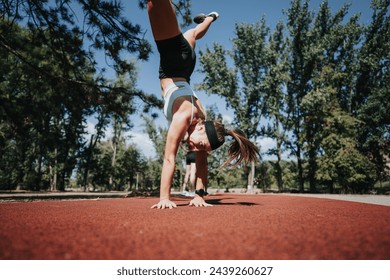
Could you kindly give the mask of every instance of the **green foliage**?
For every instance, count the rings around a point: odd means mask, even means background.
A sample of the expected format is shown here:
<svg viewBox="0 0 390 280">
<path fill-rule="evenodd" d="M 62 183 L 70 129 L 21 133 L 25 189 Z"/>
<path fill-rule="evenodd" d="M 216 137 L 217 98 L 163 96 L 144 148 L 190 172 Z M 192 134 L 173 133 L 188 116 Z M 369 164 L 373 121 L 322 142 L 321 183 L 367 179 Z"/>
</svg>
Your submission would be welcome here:
<svg viewBox="0 0 390 280">
<path fill-rule="evenodd" d="M 316 192 L 318 183 L 327 185 L 332 192 L 334 184 L 356 192 L 367 191 L 372 187 L 375 180 L 386 174 L 385 165 L 389 149 L 389 99 L 388 85 L 389 30 L 388 1 L 372 1 L 374 15 L 372 23 L 366 28 L 359 24 L 359 15 L 354 15 L 346 19 L 349 8 L 348 3 L 333 14 L 327 1 L 323 1 L 317 13 L 309 11 L 309 1 L 293 0 L 287 14 L 287 35 L 284 31 L 284 24 L 280 21 L 271 36 L 264 17 L 256 24 L 236 24 L 236 37 L 232 39 L 234 50 L 228 51 L 216 43 L 213 50 L 208 49 L 201 53 L 201 71 L 206 75 L 201 88 L 210 93 L 215 93 L 225 98 L 227 105 L 235 111 L 237 117 L 236 124 L 242 126 L 251 136 L 265 135 L 274 139 L 277 145 L 269 154 L 276 156 L 277 160 L 272 163 L 272 171 L 275 176 L 279 191 L 283 191 L 284 175 L 282 157 L 283 151 L 289 151 L 296 159 L 296 175 L 299 191 L 303 192 L 307 181 L 311 192 Z M 230 56 L 235 67 L 230 68 L 227 62 Z M 264 124 L 259 121 L 263 118 L 268 121 Z"/>
<path fill-rule="evenodd" d="M 265 116 L 270 124 L 266 127 L 262 127 L 262 134 L 276 140 L 276 148 L 271 150 L 268 154 L 276 156 L 277 160 L 273 166 L 275 171 L 274 173 L 277 183 L 279 192 L 284 190 L 283 181 L 282 156 L 287 140 L 286 131 L 287 133 L 287 120 L 285 100 L 286 100 L 286 96 L 284 89 L 289 81 L 290 77 L 288 71 L 288 61 L 287 42 L 284 37 L 284 25 L 280 20 L 274 32 L 271 37 L 267 48 L 266 57 L 267 72 L 266 72 L 263 85 L 265 93 L 264 102 L 263 100 Z"/>
<path fill-rule="evenodd" d="M 128 60 L 130 54 L 141 60 L 147 59 L 152 46 L 143 37 L 142 27 L 125 18 L 121 1 L 24 1 L 4 0 L 0 6 L 0 189 L 64 190 L 75 173 L 79 184 L 84 189 L 90 187 L 108 190 L 141 188 L 151 191 L 159 187 L 166 133 L 166 129 L 156 127 L 152 119 L 146 116 L 150 108 L 162 106 L 160 99 L 137 88 L 136 60 Z M 236 23 L 231 51 L 216 43 L 212 47 L 200 52 L 200 70 L 204 75 L 203 83 L 197 88 L 222 97 L 235 114 L 233 125 L 242 128 L 254 141 L 265 136 L 273 139 L 277 146 L 268 153 L 277 160 L 262 163 L 256 168 L 258 188 L 284 190 L 317 191 L 323 185 L 332 193 L 337 187 L 346 192 L 360 193 L 369 191 L 377 180 L 384 181 L 390 176 L 387 166 L 390 148 L 389 116 L 390 112 L 389 73 L 390 33 L 389 0 L 372 0 L 372 21 L 365 26 L 359 23 L 359 15 L 349 15 L 349 4 L 345 5 L 333 13 L 325 0 L 316 12 L 309 10 L 309 1 L 293 0 L 286 14 L 286 23 L 280 21 L 273 30 L 267 26 L 265 16 L 254 24 Z M 209 155 L 209 186 L 222 188 L 244 186 L 249 169 L 244 167 L 233 170 L 217 170 L 226 152 L 223 147 Z M 141 110 L 144 114 L 145 130 L 154 144 L 157 154 L 157 159 L 145 159 L 134 146 L 126 144 L 124 133 L 132 129 L 132 116 Z M 183 26 L 191 22 L 191 0 L 174 1 Z M 105 78 L 105 69 L 97 68 L 96 53 L 105 53 L 108 64 L 118 73 L 115 81 Z M 181 174 L 185 151 L 180 149 L 177 159 L 177 172 L 174 185 L 181 186 Z M 86 121 L 91 118 L 96 119 L 94 133 L 87 136 Z M 103 140 L 109 127 L 114 131 L 111 139 Z M 292 156 L 292 161 L 284 161 L 282 155 L 288 151 Z M 138 0 L 139 7 L 145 9 L 146 0 Z M 217 111 L 208 114 L 222 120 Z"/>
<path fill-rule="evenodd" d="M 145 60 L 150 50 L 150 44 L 143 39 L 140 27 L 129 22 L 123 17 L 120 2 L 114 1 L 61 1 L 49 2 L 23 1 L 19 3 L 12 1 L 3 1 L 1 6 L 0 35 L 1 60 L 0 65 L 0 114 L 2 137 L 0 158 L 4 166 L 0 171 L 0 187 L 6 189 L 23 188 L 35 190 L 46 189 L 64 190 L 75 169 L 82 173 L 82 184 L 85 188 L 89 183 L 89 169 L 98 167 L 94 153 L 110 123 L 121 130 L 131 127 L 130 115 L 135 112 L 134 99 L 139 98 L 145 105 L 145 109 L 160 105 L 157 99 L 135 88 L 136 74 L 134 63 L 124 58 L 123 53 L 133 53 Z M 118 74 L 118 81 L 114 82 L 106 79 L 96 66 L 95 53 L 103 49 Z M 85 140 L 87 118 L 97 117 L 96 134 L 91 135 L 90 141 Z M 84 13 L 76 15 L 74 5 L 79 5 Z M 75 20 L 76 16 L 84 18 L 85 27 L 78 24 L 84 21 Z M 111 167 L 115 167 L 115 156 L 111 156 Z"/>
<path fill-rule="evenodd" d="M 356 88 L 356 92 L 352 100 L 352 112 L 362 123 L 361 129 L 358 131 L 359 149 L 363 154 L 370 158 L 372 162 L 376 165 L 376 173 L 379 178 L 384 179 L 388 174 L 388 168 L 386 171 L 386 158 L 389 159 L 390 143 L 390 132 L 389 117 L 390 107 L 389 76 L 390 34 L 390 22 L 389 9 L 390 1 L 386 0 L 374 0 L 372 4 L 373 11 L 372 22 L 365 28 L 364 33 L 365 39 L 359 51 Z"/>
<path fill-rule="evenodd" d="M 215 93 L 222 97 L 226 100 L 227 107 L 233 109 L 236 117 L 234 123 L 237 126 L 250 138 L 256 143 L 260 132 L 259 126 L 265 110 L 263 100 L 265 99 L 264 82 L 267 69 L 267 55 L 266 43 L 270 32 L 263 18 L 259 23 L 253 24 L 236 24 L 236 37 L 232 41 L 234 46 L 232 51 L 227 51 L 221 46 L 215 43 L 213 50 L 207 49 L 205 53 L 201 53 L 200 61 L 201 63 L 201 72 L 206 74 L 203 83 L 200 88 L 210 94 Z M 252 163 L 252 168 L 248 177 L 248 191 L 253 188 L 254 180 L 254 163 Z M 228 59 L 232 59 L 234 64 L 230 69 L 227 63 Z"/>
<path fill-rule="evenodd" d="M 356 136 L 357 132 L 357 128 L 360 124 L 358 120 L 351 115 L 344 111 L 334 101 L 335 91 L 328 91 L 324 103 L 323 110 L 316 115 L 322 115 L 323 128 L 319 140 L 319 145 L 322 155 L 317 157 L 316 162 L 318 169 L 316 173 L 316 179 L 321 182 L 330 187 L 330 192 L 333 192 L 334 185 L 341 186 L 345 191 L 358 192 L 367 192 L 373 184 L 376 178 L 374 167 L 356 148 L 357 144 Z"/>
<path fill-rule="evenodd" d="M 249 137 L 256 137 L 258 134 L 258 128 L 262 113 L 262 100 L 264 92 L 260 86 L 263 79 L 264 81 L 265 65 L 265 46 L 266 38 L 269 33 L 269 29 L 265 24 L 265 20 L 253 26 L 248 24 L 236 25 L 236 38 L 233 40 L 234 50 L 230 53 L 221 46 L 215 43 L 213 50 L 207 49 L 205 53 L 201 52 L 200 62 L 201 64 L 201 72 L 206 74 L 204 81 L 199 89 L 205 90 L 208 94 L 214 93 L 219 95 L 225 99 L 228 107 L 234 110 L 236 116 L 235 125 L 239 126 Z M 230 68 L 227 62 L 229 57 L 233 58 L 234 68 Z"/>
<path fill-rule="evenodd" d="M 227 52 L 222 46 L 217 43 L 214 43 L 213 50 L 207 48 L 205 52 L 200 51 L 200 62 L 202 66 L 200 71 L 207 74 L 203 82 L 199 85 L 198 89 L 202 90 L 206 90 L 206 92 L 219 95 L 219 96 L 227 98 L 227 106 L 234 108 L 232 109 L 239 107 L 239 102 L 235 97 L 237 93 L 237 89 L 238 87 L 236 79 L 236 74 L 235 70 L 229 68 L 227 61 Z"/>
</svg>

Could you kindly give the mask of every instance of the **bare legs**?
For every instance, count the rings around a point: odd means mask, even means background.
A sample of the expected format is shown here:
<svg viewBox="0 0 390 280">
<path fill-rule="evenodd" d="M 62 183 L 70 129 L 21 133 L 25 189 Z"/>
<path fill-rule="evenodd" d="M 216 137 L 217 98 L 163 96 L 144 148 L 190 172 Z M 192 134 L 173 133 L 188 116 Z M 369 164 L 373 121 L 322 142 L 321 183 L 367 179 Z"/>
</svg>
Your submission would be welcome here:
<svg viewBox="0 0 390 280">
<path fill-rule="evenodd" d="M 163 209 L 167 208 L 171 209 L 176 207 L 176 204 L 170 200 L 170 194 L 175 167 L 175 160 L 179 144 L 185 132 L 189 127 L 186 117 L 189 114 L 180 113 L 173 118 L 172 123 L 168 132 L 166 145 L 164 155 L 164 160 L 162 170 L 160 190 L 160 201 L 151 208 Z M 147 4 L 149 18 L 153 34 L 155 41 L 160 41 L 173 38 L 181 34 L 175 12 L 170 0 L 148 0 Z M 200 160 L 196 159 L 197 175 L 195 179 L 195 184 L 197 189 L 205 189 L 207 182 L 207 156 L 205 151 Z M 206 33 L 208 28 L 213 20 L 212 18 L 205 18 L 205 20 L 190 32 L 186 33 L 190 39 L 186 39 L 193 48 L 196 40 L 201 38 Z M 179 76 L 177 77 L 168 77 L 160 79 L 161 88 L 164 93 L 167 86 L 173 82 L 186 80 L 186 76 Z M 200 206 L 211 206 L 205 202 L 201 196 L 196 196 L 189 204 L 199 207 Z M 181 112 L 188 111 L 190 102 L 183 102 L 177 105 L 182 107 Z M 157 42 L 158 46 L 162 44 L 162 42 Z M 192 104 L 190 108 L 194 108 Z M 174 60 L 172 63 L 176 63 Z"/>
<path fill-rule="evenodd" d="M 148 0 L 148 13 L 151 26 L 154 38 L 156 41 L 161 40 L 172 38 L 180 34 L 181 33 L 176 16 L 175 12 L 170 0 Z M 189 30 L 183 34 L 189 43 L 194 49 L 195 46 L 195 41 L 202 38 L 207 32 L 211 24 L 215 19 L 212 17 L 206 17 L 203 22 L 199 24 L 194 28 Z"/>
<path fill-rule="evenodd" d="M 151 26 L 154 38 L 156 41 L 161 40 L 168 39 L 176 36 L 181 33 L 176 16 L 175 12 L 170 0 L 148 0 L 148 13 Z"/>
<path fill-rule="evenodd" d="M 185 192 L 187 190 L 191 192 L 193 192 L 195 187 L 196 173 L 196 163 L 186 164 L 186 171 L 184 179 L 183 188 L 183 192 Z"/>
<path fill-rule="evenodd" d="M 204 21 L 196 26 L 195 28 L 190 29 L 183 34 L 186 39 L 192 47 L 193 49 L 195 46 L 195 42 L 203 37 L 207 32 L 210 26 L 213 21 L 213 18 L 211 17 L 206 17 Z"/>
</svg>

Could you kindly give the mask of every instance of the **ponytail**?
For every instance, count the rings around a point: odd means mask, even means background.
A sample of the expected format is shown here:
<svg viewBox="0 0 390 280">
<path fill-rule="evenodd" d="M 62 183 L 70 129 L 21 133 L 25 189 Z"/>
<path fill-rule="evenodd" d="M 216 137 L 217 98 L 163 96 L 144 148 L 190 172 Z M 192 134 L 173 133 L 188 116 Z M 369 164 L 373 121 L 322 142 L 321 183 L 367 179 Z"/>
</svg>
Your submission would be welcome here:
<svg viewBox="0 0 390 280">
<path fill-rule="evenodd" d="M 219 167 L 221 168 L 225 167 L 233 161 L 234 161 L 232 168 L 237 166 L 242 162 L 246 163 L 253 162 L 258 160 L 259 151 L 258 147 L 251 142 L 247 137 L 244 132 L 239 129 L 228 130 L 224 128 L 224 125 L 214 120 L 215 129 L 220 140 L 222 145 L 226 136 L 227 135 L 231 135 L 234 139 L 233 143 L 229 146 L 228 152 L 229 158 Z"/>
</svg>

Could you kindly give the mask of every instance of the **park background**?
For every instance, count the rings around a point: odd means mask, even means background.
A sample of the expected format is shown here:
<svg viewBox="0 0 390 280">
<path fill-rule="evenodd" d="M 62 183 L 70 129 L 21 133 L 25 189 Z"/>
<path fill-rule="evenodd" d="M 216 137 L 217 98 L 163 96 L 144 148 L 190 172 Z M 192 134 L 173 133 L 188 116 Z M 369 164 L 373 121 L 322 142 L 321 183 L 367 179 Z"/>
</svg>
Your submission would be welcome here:
<svg viewBox="0 0 390 280">
<path fill-rule="evenodd" d="M 261 149 L 261 163 L 232 170 L 217 170 L 226 150 L 222 149 L 209 156 L 209 187 L 222 189 L 239 188 L 250 192 L 257 189 L 263 191 L 383 193 L 388 192 L 389 128 L 388 58 L 389 54 L 389 1 L 248 1 L 244 2 L 220 1 L 177 1 L 179 21 L 184 23 L 183 30 L 194 25 L 187 20 L 201 12 L 218 11 L 221 15 L 197 46 L 198 61 L 192 82 L 210 115 L 222 119 L 227 125 L 240 126 Z M 162 113 L 160 91 L 157 77 L 158 59 L 145 9 L 141 9 L 143 1 L 120 1 L 121 10 L 105 1 L 1 1 L 1 16 L 0 147 L 0 190 L 62 191 L 67 190 L 103 191 L 120 190 L 149 194 L 158 191 L 167 123 Z M 177 158 L 177 172 L 173 188 L 180 190 L 184 169 L 185 151 L 181 150 Z"/>
</svg>

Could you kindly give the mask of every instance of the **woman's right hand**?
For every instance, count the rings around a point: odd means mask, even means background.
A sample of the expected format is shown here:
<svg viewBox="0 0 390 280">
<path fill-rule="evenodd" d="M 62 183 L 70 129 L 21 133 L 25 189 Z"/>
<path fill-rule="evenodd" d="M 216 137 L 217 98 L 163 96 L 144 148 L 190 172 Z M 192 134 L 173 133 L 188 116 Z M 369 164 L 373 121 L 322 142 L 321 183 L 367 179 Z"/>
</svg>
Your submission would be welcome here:
<svg viewBox="0 0 390 280">
<path fill-rule="evenodd" d="M 163 209 L 167 208 L 172 209 L 177 207 L 176 204 L 168 199 L 161 199 L 158 203 L 152 206 L 151 208 Z"/>
<path fill-rule="evenodd" d="M 214 205 L 206 203 L 205 200 L 201 197 L 197 195 L 190 201 L 190 202 L 189 206 L 202 207 L 211 207 Z"/>
</svg>

